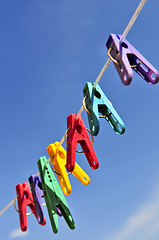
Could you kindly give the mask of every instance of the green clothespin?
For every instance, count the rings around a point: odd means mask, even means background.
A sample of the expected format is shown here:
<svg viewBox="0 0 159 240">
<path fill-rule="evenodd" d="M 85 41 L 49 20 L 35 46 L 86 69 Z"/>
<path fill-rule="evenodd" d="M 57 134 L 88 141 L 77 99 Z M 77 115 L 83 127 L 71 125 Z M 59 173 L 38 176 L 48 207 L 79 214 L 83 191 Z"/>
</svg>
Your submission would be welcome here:
<svg viewBox="0 0 159 240">
<path fill-rule="evenodd" d="M 60 210 L 70 229 L 75 229 L 75 224 L 73 219 L 66 201 L 61 189 L 57 181 L 49 164 L 46 165 L 46 161 L 47 161 L 46 157 L 42 157 L 37 161 L 38 165 L 40 174 L 43 191 L 44 196 L 47 208 L 51 223 L 54 234 L 58 232 L 58 219 L 56 207 L 58 207 Z"/>
</svg>

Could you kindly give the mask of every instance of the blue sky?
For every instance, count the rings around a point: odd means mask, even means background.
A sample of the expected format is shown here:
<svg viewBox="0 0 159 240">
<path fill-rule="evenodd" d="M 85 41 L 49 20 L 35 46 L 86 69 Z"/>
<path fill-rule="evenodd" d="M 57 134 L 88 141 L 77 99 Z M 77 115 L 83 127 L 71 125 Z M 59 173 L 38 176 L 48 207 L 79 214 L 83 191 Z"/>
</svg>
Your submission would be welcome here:
<svg viewBox="0 0 159 240">
<path fill-rule="evenodd" d="M 15 186 L 19 183 L 28 181 L 28 177 L 38 171 L 37 161 L 40 156 L 47 156 L 46 147 L 51 143 L 61 140 L 67 127 L 66 120 L 68 115 L 77 113 L 81 107 L 83 96 L 83 87 L 87 81 L 94 82 L 107 59 L 107 50 L 105 45 L 110 33 L 117 33 L 122 34 L 140 1 L 116 0 L 107 1 L 99 0 L 86 1 L 82 0 L 46 0 L 10 1 L 6 0 L 0 2 L 0 27 L 1 37 L 0 64 L 1 68 L 0 73 L 1 84 L 0 93 L 0 103 L 1 115 L 0 134 L 1 163 L 0 174 L 1 191 L 0 210 L 16 196 Z M 125 135 L 118 136 L 110 127 L 105 120 L 100 120 L 100 132 L 95 139 L 94 148 L 100 164 L 99 170 L 91 170 L 84 155 L 77 155 L 77 161 L 90 177 L 92 181 L 88 187 L 83 185 L 71 175 L 72 194 L 66 198 L 76 224 L 76 229 L 73 231 L 69 229 L 63 219 L 59 219 L 59 234 L 53 234 L 46 209 L 44 211 L 47 222 L 46 226 L 41 227 L 33 216 L 28 217 L 28 231 L 23 235 L 19 233 L 19 216 L 12 205 L 0 218 L 0 240 L 17 239 L 23 237 L 27 240 L 35 237 L 39 239 L 85 239 L 90 238 L 94 240 L 132 240 L 136 239 L 153 240 L 159 239 L 159 173 L 158 123 L 159 115 L 158 107 L 159 97 L 159 85 L 150 86 L 134 72 L 133 80 L 130 86 L 124 86 L 121 81 L 112 62 L 100 82 L 100 86 L 105 93 L 124 122 L 126 127 Z M 158 23 L 157 19 L 159 2 L 148 0 L 126 39 L 159 71 Z M 82 116 L 87 127 L 88 123 L 86 112 L 82 112 Z"/>
</svg>

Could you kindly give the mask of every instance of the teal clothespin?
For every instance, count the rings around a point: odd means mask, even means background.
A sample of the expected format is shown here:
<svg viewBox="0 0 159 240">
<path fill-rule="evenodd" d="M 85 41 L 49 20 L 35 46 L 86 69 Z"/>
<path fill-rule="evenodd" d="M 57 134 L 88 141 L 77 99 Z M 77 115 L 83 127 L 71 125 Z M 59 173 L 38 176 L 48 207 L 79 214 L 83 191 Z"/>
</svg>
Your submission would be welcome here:
<svg viewBox="0 0 159 240">
<path fill-rule="evenodd" d="M 61 189 L 57 181 L 49 164 L 46 165 L 47 160 L 46 157 L 42 157 L 37 161 L 38 165 L 40 174 L 43 192 L 47 208 L 51 223 L 54 234 L 58 232 L 58 219 L 56 207 L 58 207 L 60 210 L 69 227 L 72 229 L 75 229 L 75 224 L 73 219 L 66 201 Z"/>
<path fill-rule="evenodd" d="M 125 131 L 125 126 L 123 122 L 115 110 L 111 103 L 107 98 L 99 86 L 98 84 L 95 89 L 93 86 L 94 84 L 90 83 L 92 82 L 87 82 L 83 90 L 83 91 L 85 98 L 86 107 L 88 112 L 87 112 L 90 129 L 93 136 L 95 136 L 98 134 L 99 130 L 99 112 L 102 114 L 113 129 L 117 134 L 123 134 Z"/>
</svg>

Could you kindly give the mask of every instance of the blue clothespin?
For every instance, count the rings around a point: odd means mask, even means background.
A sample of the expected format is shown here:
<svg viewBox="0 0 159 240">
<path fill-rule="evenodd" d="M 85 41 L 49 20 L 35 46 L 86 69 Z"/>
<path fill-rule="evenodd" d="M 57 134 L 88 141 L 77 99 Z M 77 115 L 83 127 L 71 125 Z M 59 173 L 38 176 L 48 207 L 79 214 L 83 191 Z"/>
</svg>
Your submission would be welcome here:
<svg viewBox="0 0 159 240">
<path fill-rule="evenodd" d="M 85 96 L 85 100 L 87 111 L 88 119 L 91 132 L 93 136 L 96 136 L 98 134 L 99 130 L 99 112 L 102 114 L 113 129 L 117 134 L 123 134 L 125 131 L 125 126 L 123 122 L 115 110 L 111 103 L 107 98 L 99 86 L 98 84 L 94 89 L 92 82 L 87 82 L 83 90 L 84 96 Z"/>
<path fill-rule="evenodd" d="M 59 208 L 70 229 L 74 229 L 75 228 L 75 224 L 71 214 L 64 196 L 60 187 L 57 181 L 49 164 L 46 165 L 47 160 L 46 157 L 42 157 L 37 161 L 38 165 L 40 174 L 43 191 L 44 196 L 48 212 L 53 231 L 55 233 L 59 232 L 58 231 L 58 222 L 57 211 L 57 207 Z"/>
</svg>

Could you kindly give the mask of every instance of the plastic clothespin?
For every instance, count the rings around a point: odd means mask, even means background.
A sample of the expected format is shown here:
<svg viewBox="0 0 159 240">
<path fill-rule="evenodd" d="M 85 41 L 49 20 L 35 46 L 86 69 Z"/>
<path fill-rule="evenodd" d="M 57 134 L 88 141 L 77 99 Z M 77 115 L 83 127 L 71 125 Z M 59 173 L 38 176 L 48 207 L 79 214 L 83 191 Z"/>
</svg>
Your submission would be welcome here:
<svg viewBox="0 0 159 240">
<path fill-rule="evenodd" d="M 67 132 L 67 163 L 66 165 L 67 171 L 72 172 L 74 169 L 75 165 L 76 153 L 77 144 L 78 142 L 81 146 L 87 159 L 89 164 L 92 169 L 96 169 L 99 167 L 99 163 L 97 158 L 93 147 L 88 134 L 82 118 L 81 115 L 78 118 L 76 114 L 72 114 L 67 117 L 67 129 L 69 129 Z"/>
<path fill-rule="evenodd" d="M 57 181 L 49 164 L 46 165 L 47 160 L 46 157 L 41 157 L 38 161 L 38 165 L 40 174 L 43 191 L 44 196 L 48 212 L 53 231 L 55 233 L 59 232 L 58 231 L 58 228 L 57 207 L 59 208 L 62 214 L 68 225 L 71 229 L 74 229 L 75 228 L 75 224 L 71 214 L 64 196 L 60 187 Z"/>
<path fill-rule="evenodd" d="M 27 182 L 23 182 L 25 183 L 20 183 L 17 185 L 16 186 L 17 197 L 18 203 L 19 215 L 20 221 L 20 225 L 21 229 L 23 232 L 27 230 L 27 207 L 28 205 L 37 219 L 36 211 L 35 210 L 35 206 L 31 199 L 33 199 L 32 193 L 31 193 Z"/>
<path fill-rule="evenodd" d="M 128 85 L 131 83 L 133 75 L 132 69 L 138 73 L 142 78 L 150 84 L 156 84 L 159 80 L 159 74 L 157 70 L 136 50 L 125 38 L 121 44 L 120 41 L 121 35 L 111 34 L 110 35 L 107 41 L 106 45 L 111 56 L 115 66 L 122 81 L 124 85 Z"/>
<path fill-rule="evenodd" d="M 37 175 L 31 175 L 29 178 L 29 180 L 30 186 L 34 201 L 36 214 L 37 215 L 37 219 L 40 224 L 44 225 L 46 224 L 46 220 L 43 213 L 42 206 L 42 202 L 43 192 L 41 182 L 40 175 L 36 176 Z"/>
<path fill-rule="evenodd" d="M 71 194 L 72 188 L 71 190 L 71 185 L 69 180 L 65 165 L 66 165 L 67 159 L 67 154 L 65 149 L 60 145 L 60 147 L 59 148 L 59 143 L 57 140 L 54 144 L 50 144 L 47 148 L 47 151 L 51 160 L 52 163 L 55 171 L 57 174 L 57 176 L 63 192 L 66 196 L 67 195 Z M 90 183 L 90 179 L 88 175 L 87 175 L 77 163 L 75 163 L 75 167 L 72 173 L 82 184 L 87 185 Z"/>
<path fill-rule="evenodd" d="M 113 129 L 117 134 L 123 134 L 125 131 L 125 126 L 123 122 L 115 110 L 111 103 L 107 98 L 99 86 L 98 84 L 96 87 L 97 88 L 94 88 L 92 83 L 88 82 L 87 82 L 83 90 L 83 92 L 85 97 L 86 107 L 88 111 L 87 113 L 90 129 L 93 136 L 95 136 L 98 134 L 99 130 L 99 112 L 102 114 Z"/>
</svg>

